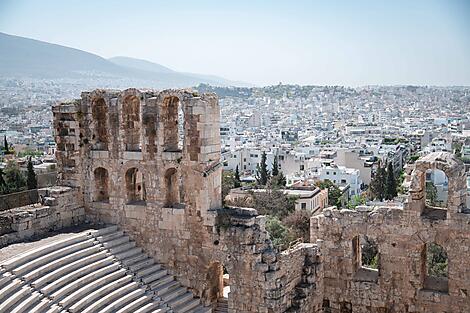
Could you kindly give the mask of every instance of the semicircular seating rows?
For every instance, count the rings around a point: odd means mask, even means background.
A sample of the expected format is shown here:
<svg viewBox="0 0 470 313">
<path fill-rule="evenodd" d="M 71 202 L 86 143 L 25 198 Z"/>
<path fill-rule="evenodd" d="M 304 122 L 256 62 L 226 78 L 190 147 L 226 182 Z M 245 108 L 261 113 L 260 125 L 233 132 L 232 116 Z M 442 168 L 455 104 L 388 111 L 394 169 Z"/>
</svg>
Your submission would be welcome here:
<svg viewBox="0 0 470 313">
<path fill-rule="evenodd" d="M 139 313 L 149 312 L 202 313 L 211 312 L 211 308 L 202 306 L 199 299 L 194 297 L 192 293 L 178 282 L 161 264 L 156 263 L 147 255 L 122 231 L 116 225 L 96 230 L 91 230 L 72 235 L 67 238 L 43 245 L 11 259 L 0 263 L 0 312 L 19 313 L 28 312 L 97 313 L 122 313 L 126 312 Z"/>
</svg>

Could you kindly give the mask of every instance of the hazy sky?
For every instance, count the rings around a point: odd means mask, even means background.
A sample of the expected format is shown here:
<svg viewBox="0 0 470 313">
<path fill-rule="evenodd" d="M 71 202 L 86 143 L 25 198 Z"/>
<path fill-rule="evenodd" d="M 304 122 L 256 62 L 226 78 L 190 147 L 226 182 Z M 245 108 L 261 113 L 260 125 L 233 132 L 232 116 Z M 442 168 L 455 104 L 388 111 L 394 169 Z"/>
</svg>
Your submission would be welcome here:
<svg viewBox="0 0 470 313">
<path fill-rule="evenodd" d="M 437 85 L 470 85 L 470 0 L 406 0 L 296 1 L 292 0 L 274 1 L 239 0 L 225 1 L 174 1 L 40 0 L 0 0 L 0 31 L 82 49 L 106 57 L 121 55 L 145 59 L 182 71 L 219 75 L 231 79 L 262 85 L 281 82 L 288 83 L 329 85 L 404 84 Z"/>
</svg>

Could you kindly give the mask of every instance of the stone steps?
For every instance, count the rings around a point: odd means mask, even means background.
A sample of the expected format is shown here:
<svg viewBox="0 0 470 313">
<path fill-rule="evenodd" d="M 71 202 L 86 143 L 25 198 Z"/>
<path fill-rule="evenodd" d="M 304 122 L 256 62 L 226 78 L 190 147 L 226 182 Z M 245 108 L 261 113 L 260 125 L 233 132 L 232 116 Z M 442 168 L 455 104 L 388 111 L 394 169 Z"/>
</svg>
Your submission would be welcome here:
<svg viewBox="0 0 470 313">
<path fill-rule="evenodd" d="M 122 231 L 115 226 L 111 226 L 102 229 L 87 231 L 43 245 L 0 264 L 0 313 L 5 312 L 20 313 L 24 312 L 97 313 L 171 312 L 175 313 L 198 312 L 203 313 L 213 311 L 200 305 L 200 300 L 196 298 L 159 264 L 147 255 Z"/>
</svg>

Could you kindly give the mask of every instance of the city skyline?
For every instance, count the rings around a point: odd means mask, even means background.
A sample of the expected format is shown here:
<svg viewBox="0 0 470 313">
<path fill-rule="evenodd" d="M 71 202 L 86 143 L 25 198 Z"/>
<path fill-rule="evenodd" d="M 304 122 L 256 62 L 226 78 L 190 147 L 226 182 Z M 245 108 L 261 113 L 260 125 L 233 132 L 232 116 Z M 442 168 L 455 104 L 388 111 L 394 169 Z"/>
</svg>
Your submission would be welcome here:
<svg viewBox="0 0 470 313">
<path fill-rule="evenodd" d="M 0 4 L 0 31 L 84 50 L 107 58 L 120 55 L 143 59 L 164 65 L 178 71 L 219 75 L 228 79 L 260 85 L 283 83 L 356 86 L 369 85 L 470 85 L 470 30 L 470 22 L 466 18 L 470 12 L 470 5 L 464 1 L 415 1 L 411 3 L 400 1 L 392 3 L 365 1 L 350 3 L 341 1 L 334 4 L 298 2 L 294 4 L 258 2 L 253 4 L 244 1 L 230 4 L 202 1 L 196 5 L 188 2 L 168 3 L 140 1 L 136 3 L 121 3 L 118 7 L 108 0 L 97 3 L 86 1 L 61 3 L 57 1 L 5 1 Z"/>
</svg>

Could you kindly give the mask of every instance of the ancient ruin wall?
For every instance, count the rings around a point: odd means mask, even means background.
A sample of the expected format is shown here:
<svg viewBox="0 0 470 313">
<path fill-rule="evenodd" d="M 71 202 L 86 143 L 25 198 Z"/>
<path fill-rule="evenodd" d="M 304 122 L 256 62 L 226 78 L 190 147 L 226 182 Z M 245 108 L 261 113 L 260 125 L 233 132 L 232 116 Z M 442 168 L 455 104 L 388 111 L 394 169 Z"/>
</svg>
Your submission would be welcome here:
<svg viewBox="0 0 470 313">
<path fill-rule="evenodd" d="M 459 313 L 470 312 L 470 271 L 468 271 L 470 256 L 470 215 L 465 213 L 462 195 L 465 188 L 463 164 L 449 153 L 433 153 L 417 161 L 411 180 L 410 194 L 403 208 L 391 207 L 370 208 L 362 207 L 355 211 L 347 210 L 327 210 L 321 215 L 311 218 L 311 242 L 320 239 L 319 246 L 322 252 L 323 262 L 324 299 L 323 304 L 325 312 L 405 312 L 436 313 L 446 312 Z M 442 169 L 449 179 L 449 200 L 447 210 L 441 210 L 427 206 L 425 202 L 425 171 L 429 169 Z M 445 249 L 448 257 L 448 279 L 435 280 L 428 276 L 425 269 L 426 256 L 425 251 L 426 244 L 436 243 Z M 361 267 L 357 249 L 357 236 L 366 236 L 378 243 L 378 272 Z"/>
<path fill-rule="evenodd" d="M 173 271 L 182 283 L 189 287 L 208 304 L 221 296 L 223 266 L 230 273 L 229 311 L 234 312 L 283 312 L 289 310 L 304 312 L 318 312 L 322 297 L 313 297 L 321 288 L 320 262 L 316 245 L 306 245 L 280 255 L 274 250 L 264 227 L 264 219 L 251 209 L 221 209 L 220 122 L 218 100 L 214 94 L 198 94 L 187 90 L 143 91 L 129 89 L 122 91 L 109 91 L 99 90 L 83 93 L 81 99 L 55 106 L 53 110 L 56 135 L 59 183 L 81 189 L 79 199 L 83 199 L 88 217 L 91 221 L 118 224 L 132 236 L 146 251 Z M 178 127 L 178 110 L 183 112 L 183 127 Z M 181 137 L 183 141 L 182 147 L 178 141 Z"/>
</svg>

